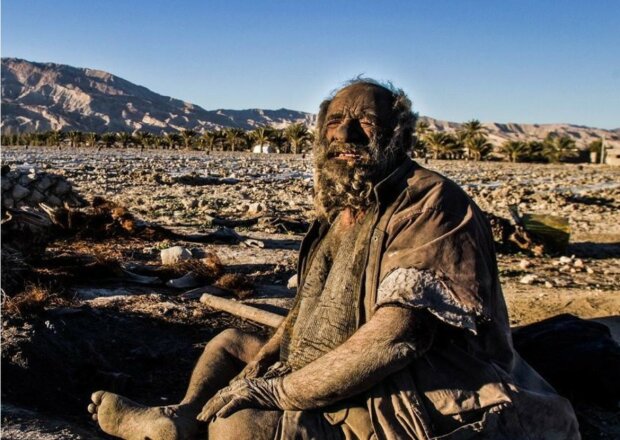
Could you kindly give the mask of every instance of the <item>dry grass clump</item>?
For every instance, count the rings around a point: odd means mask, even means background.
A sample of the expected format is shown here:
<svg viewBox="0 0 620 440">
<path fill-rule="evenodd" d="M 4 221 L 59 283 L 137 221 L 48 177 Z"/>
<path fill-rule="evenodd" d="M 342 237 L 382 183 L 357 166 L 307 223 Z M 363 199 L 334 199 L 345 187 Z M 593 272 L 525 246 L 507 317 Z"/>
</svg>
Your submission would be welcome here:
<svg viewBox="0 0 620 440">
<path fill-rule="evenodd" d="M 181 261 L 174 265 L 164 268 L 172 271 L 172 276 L 181 276 L 191 272 L 197 277 L 204 281 L 212 281 L 221 276 L 225 268 L 217 255 L 213 253 L 207 253 L 202 259 L 190 259 Z"/>
<path fill-rule="evenodd" d="M 220 277 L 215 284 L 217 287 L 231 291 L 237 298 L 242 299 L 249 297 L 253 292 L 253 284 L 247 276 L 237 273 L 227 273 Z"/>
<path fill-rule="evenodd" d="M 2 305 L 3 313 L 9 316 L 21 316 L 37 314 L 45 310 L 45 307 L 50 305 L 58 299 L 50 290 L 40 285 L 33 284 L 29 284 L 24 291 L 13 297 L 5 297 Z"/>
</svg>

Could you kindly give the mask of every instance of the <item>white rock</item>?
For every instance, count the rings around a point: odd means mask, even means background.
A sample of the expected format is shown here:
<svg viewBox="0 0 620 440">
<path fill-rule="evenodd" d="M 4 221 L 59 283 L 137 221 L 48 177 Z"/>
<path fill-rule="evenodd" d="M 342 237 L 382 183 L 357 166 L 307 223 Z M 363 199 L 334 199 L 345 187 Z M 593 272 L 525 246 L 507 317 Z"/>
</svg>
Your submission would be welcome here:
<svg viewBox="0 0 620 440">
<path fill-rule="evenodd" d="M 590 267 L 586 267 L 586 272 L 589 274 L 594 274 L 594 270 Z"/>
<path fill-rule="evenodd" d="M 559 260 L 559 263 L 562 264 L 570 264 L 571 262 L 571 258 L 566 256 L 561 256 Z"/>
<path fill-rule="evenodd" d="M 175 264 L 181 261 L 191 259 L 192 255 L 191 251 L 181 246 L 174 246 L 169 248 L 161 250 L 160 255 L 162 264 L 167 265 Z"/>
<path fill-rule="evenodd" d="M 259 213 L 264 211 L 265 209 L 264 205 L 261 205 L 263 204 L 256 202 L 258 203 L 253 203 L 248 206 L 248 212 L 251 213 Z"/>
<path fill-rule="evenodd" d="M 550 288 L 554 287 L 553 283 L 552 283 L 549 281 L 545 281 L 545 286 L 546 288 Z"/>
<path fill-rule="evenodd" d="M 287 284 L 287 288 L 290 289 L 296 289 L 298 285 L 298 278 L 297 274 L 295 274 L 288 280 Z"/>
<path fill-rule="evenodd" d="M 584 267 L 584 265 L 583 260 L 579 259 L 576 259 L 573 263 L 574 267 L 580 268 Z"/>
<path fill-rule="evenodd" d="M 523 259 L 519 261 L 519 267 L 522 269 L 526 269 L 532 265 L 532 264 L 529 260 Z"/>
<path fill-rule="evenodd" d="M 518 281 L 522 284 L 530 285 L 531 284 L 537 279 L 537 276 L 533 274 L 528 274 L 524 276 Z"/>
</svg>

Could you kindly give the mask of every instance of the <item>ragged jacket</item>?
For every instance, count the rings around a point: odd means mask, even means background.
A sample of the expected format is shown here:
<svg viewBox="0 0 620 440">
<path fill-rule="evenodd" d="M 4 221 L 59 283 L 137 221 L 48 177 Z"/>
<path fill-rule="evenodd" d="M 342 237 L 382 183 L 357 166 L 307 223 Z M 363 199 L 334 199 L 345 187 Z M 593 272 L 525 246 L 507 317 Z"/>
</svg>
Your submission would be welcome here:
<svg viewBox="0 0 620 440">
<path fill-rule="evenodd" d="M 579 439 L 577 422 L 570 403 L 554 391 L 513 349 L 506 307 L 501 289 L 490 228 L 483 213 L 458 185 L 408 159 L 375 187 L 376 209 L 369 245 L 360 302 L 356 305 L 359 325 L 369 320 L 378 306 L 391 303 L 427 310 L 441 322 L 440 329 L 431 348 L 407 367 L 389 377 L 366 393 L 365 398 L 373 438 L 384 439 L 570 439 Z M 315 221 L 302 243 L 298 271 L 302 286 L 315 249 L 330 226 Z M 403 276 L 420 273 L 420 283 L 433 282 L 412 292 L 401 293 Z M 332 423 L 346 423 L 348 409 L 344 409 L 325 415 Z"/>
</svg>

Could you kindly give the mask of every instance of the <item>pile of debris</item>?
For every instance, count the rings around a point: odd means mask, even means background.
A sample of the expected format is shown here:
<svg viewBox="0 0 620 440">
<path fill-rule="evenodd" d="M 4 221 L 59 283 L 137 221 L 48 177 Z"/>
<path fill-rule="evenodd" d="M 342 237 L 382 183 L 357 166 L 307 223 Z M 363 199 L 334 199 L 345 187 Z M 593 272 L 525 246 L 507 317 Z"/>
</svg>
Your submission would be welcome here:
<svg viewBox="0 0 620 440">
<path fill-rule="evenodd" d="M 49 173 L 39 173 L 33 168 L 11 170 L 8 165 L 2 165 L 1 172 L 2 209 L 28 207 L 37 207 L 41 202 L 53 207 L 70 206 L 68 207 L 77 207 L 86 205 L 84 199 L 74 191 L 70 182 L 62 176 Z"/>
</svg>

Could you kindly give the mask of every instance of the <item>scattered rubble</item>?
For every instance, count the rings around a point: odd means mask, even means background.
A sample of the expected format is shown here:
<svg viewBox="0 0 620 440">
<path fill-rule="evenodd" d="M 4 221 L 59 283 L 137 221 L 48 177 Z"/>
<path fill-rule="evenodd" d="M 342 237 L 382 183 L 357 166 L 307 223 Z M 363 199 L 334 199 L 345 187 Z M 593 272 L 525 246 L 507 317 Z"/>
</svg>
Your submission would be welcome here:
<svg viewBox="0 0 620 440">
<path fill-rule="evenodd" d="M 90 389 L 109 388 L 151 404 L 162 404 L 160 391 L 165 390 L 170 401 L 181 397 L 187 376 L 203 344 L 220 331 L 231 326 L 265 333 L 267 329 L 198 303 L 204 293 L 282 314 L 290 306 L 296 287 L 296 258 L 303 234 L 312 220 L 312 161 L 298 156 L 263 155 L 169 151 L 105 150 L 56 151 L 4 148 L 2 179 L 3 215 L 2 278 L 3 300 L 3 384 L 3 401 L 54 417 L 67 418 L 97 438 L 83 411 Z M 587 317 L 620 315 L 620 169 L 596 166 L 507 164 L 430 161 L 429 167 L 444 173 L 463 186 L 490 217 L 499 251 L 498 262 L 512 326 L 527 324 L 566 311 Z M 570 241 L 562 252 L 517 246 L 510 237 L 524 243 L 525 226 L 512 218 L 511 204 L 524 214 L 541 214 L 569 219 Z M 33 388 L 22 392 L 11 384 L 30 381 Z M 25 254 L 13 237 L 28 237 Z M 177 252 L 178 256 L 165 263 L 162 254 Z M 56 384 L 67 384 L 60 396 Z M 28 233 L 44 228 L 45 234 Z"/>
</svg>

